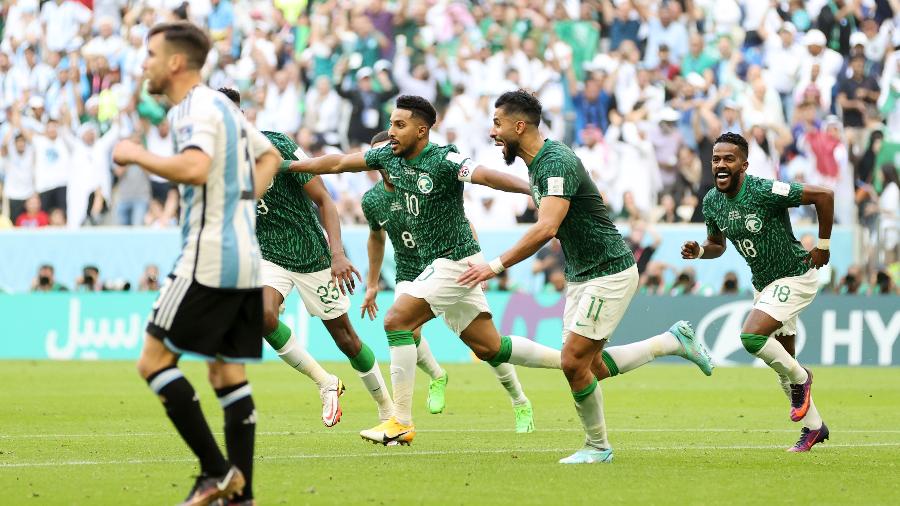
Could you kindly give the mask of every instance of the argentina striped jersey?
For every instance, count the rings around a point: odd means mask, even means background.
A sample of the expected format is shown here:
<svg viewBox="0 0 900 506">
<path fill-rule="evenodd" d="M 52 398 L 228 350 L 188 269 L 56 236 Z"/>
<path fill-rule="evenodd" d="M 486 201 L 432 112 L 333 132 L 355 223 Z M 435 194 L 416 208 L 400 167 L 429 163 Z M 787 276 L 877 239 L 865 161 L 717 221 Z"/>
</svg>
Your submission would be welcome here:
<svg viewBox="0 0 900 506">
<path fill-rule="evenodd" d="M 256 159 L 271 147 L 270 143 L 223 94 L 199 84 L 177 105 L 169 111 L 168 116 L 173 133 L 176 154 L 188 149 L 199 149 L 212 158 L 206 183 L 202 185 L 180 184 L 182 251 L 173 270 L 175 276 L 192 279 L 202 285 L 214 288 L 253 288 L 261 286 L 259 276 L 260 253 L 255 233 L 256 219 L 256 201 L 254 196 L 253 173 Z"/>
</svg>

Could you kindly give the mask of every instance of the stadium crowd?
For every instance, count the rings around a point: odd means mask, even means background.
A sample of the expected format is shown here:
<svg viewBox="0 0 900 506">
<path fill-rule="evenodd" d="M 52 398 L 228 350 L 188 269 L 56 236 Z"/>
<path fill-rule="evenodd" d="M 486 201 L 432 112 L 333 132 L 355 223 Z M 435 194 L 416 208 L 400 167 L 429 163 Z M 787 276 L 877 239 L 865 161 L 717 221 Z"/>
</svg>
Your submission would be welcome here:
<svg viewBox="0 0 900 506">
<path fill-rule="evenodd" d="M 573 145 L 617 218 L 632 231 L 635 254 L 647 255 L 651 242 L 641 236 L 648 223 L 703 222 L 699 201 L 713 185 L 710 163 L 713 139 L 724 131 L 740 132 L 750 140 L 749 173 L 764 177 L 821 184 L 835 189 L 837 224 L 861 226 L 867 267 L 853 276 L 863 288 L 900 284 L 898 257 L 900 210 L 897 164 L 900 159 L 900 13 L 900 0 L 546 0 L 423 1 L 275 0 L 140 0 L 11 0 L 3 3 L 0 43 L 0 165 L 3 202 L 0 227 L 121 225 L 167 227 L 177 224 L 177 189 L 134 166 L 115 166 L 109 157 L 114 141 L 128 136 L 163 154 L 173 149 L 163 102 L 141 90 L 145 34 L 158 20 L 189 19 L 207 28 L 215 45 L 204 72 L 211 87 L 232 86 L 242 90 L 244 110 L 260 129 L 288 132 L 309 155 L 362 149 L 374 133 L 384 128 L 394 95 L 418 94 L 433 102 L 441 113 L 432 140 L 456 145 L 480 164 L 501 168 L 503 158 L 488 136 L 493 100 L 506 90 L 531 89 L 543 103 L 546 134 Z M 468 215 L 476 228 L 504 227 L 535 221 L 535 209 L 529 198 L 473 188 L 464 194 Z M 345 223 L 364 223 L 359 199 L 378 177 L 377 173 L 331 175 L 324 178 Z M 679 272 L 677 287 L 656 286 L 653 282 L 666 267 L 646 258 L 644 278 L 648 293 L 715 292 L 733 287 L 692 287 L 690 272 Z M 545 272 L 548 285 L 554 286 L 552 245 L 535 262 L 535 272 Z M 842 281 L 849 273 L 826 283 L 834 291 L 856 291 Z M 807 210 L 795 209 L 797 222 L 814 220 Z M 518 159 L 510 169 L 525 177 L 527 167 Z"/>
</svg>

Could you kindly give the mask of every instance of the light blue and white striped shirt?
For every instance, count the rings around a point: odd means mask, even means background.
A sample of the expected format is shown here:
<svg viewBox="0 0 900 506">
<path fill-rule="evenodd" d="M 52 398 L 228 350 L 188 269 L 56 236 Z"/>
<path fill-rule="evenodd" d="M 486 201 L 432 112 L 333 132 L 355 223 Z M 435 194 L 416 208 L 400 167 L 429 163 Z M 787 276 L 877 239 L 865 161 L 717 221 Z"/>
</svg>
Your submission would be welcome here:
<svg viewBox="0 0 900 506">
<path fill-rule="evenodd" d="M 256 159 L 271 147 L 271 143 L 251 124 L 226 96 L 206 86 L 198 85 L 177 105 L 169 111 L 168 115 L 177 154 L 187 149 L 199 149 L 213 158 L 205 185 L 180 185 L 183 250 L 175 265 L 174 272 L 176 276 L 192 279 L 202 285 L 215 288 L 249 288 L 260 287 L 259 266 L 261 257 L 255 233 L 256 219 L 256 200 L 254 196 L 253 174 Z"/>
</svg>

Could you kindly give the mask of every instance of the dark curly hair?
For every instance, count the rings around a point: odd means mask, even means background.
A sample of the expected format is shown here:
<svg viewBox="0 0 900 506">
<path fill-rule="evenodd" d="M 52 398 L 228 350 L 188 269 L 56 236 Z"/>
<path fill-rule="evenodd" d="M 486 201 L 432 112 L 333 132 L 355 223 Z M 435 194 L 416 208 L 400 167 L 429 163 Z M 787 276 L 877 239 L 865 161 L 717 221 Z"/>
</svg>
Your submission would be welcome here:
<svg viewBox="0 0 900 506">
<path fill-rule="evenodd" d="M 745 161 L 747 159 L 749 150 L 747 140 L 742 136 L 732 132 L 725 132 L 715 139 L 714 144 L 725 143 L 733 144 L 738 147 Z"/>
<path fill-rule="evenodd" d="M 227 87 L 223 87 L 216 90 L 223 94 L 231 100 L 236 106 L 240 107 L 241 99 L 240 92 L 232 88 Z"/>
<path fill-rule="evenodd" d="M 518 114 L 524 116 L 529 123 L 538 126 L 540 122 L 542 110 L 542 106 L 539 100 L 531 93 L 522 89 L 518 89 L 520 90 L 507 92 L 501 95 L 495 102 L 495 109 L 503 108 L 506 113 L 511 114 Z"/>
<path fill-rule="evenodd" d="M 435 108 L 424 97 L 409 95 L 402 95 L 396 99 L 396 108 L 410 111 L 412 115 L 424 121 L 429 128 L 433 127 L 436 122 L 437 114 Z"/>
</svg>

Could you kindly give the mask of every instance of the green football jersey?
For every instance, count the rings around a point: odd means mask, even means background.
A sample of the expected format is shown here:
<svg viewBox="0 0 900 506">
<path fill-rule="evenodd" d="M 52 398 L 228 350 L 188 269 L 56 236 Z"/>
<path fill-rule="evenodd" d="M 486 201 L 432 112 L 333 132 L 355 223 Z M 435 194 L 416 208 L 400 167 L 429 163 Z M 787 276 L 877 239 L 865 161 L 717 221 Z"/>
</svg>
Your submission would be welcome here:
<svg viewBox="0 0 900 506">
<path fill-rule="evenodd" d="M 463 183 L 470 175 L 469 159 L 460 155 L 454 145 L 440 146 L 430 143 L 415 159 L 407 160 L 392 153 L 390 145 L 367 151 L 365 155 L 366 164 L 372 169 L 383 169 L 387 171 L 397 191 L 396 198 L 405 211 L 407 230 L 415 240 L 421 261 L 426 265 L 438 258 L 459 260 L 479 252 L 480 248 L 474 238 L 463 208 Z"/>
<path fill-rule="evenodd" d="M 702 208 L 709 236 L 724 234 L 737 249 L 747 262 L 751 270 L 753 287 L 760 291 L 775 280 L 804 274 L 811 268 L 803 262 L 808 253 L 794 236 L 787 209 L 801 205 L 802 185 L 797 183 L 786 183 L 746 175 L 739 193 L 733 199 L 713 188 L 704 197 Z"/>
<path fill-rule="evenodd" d="M 361 207 L 372 231 L 385 230 L 394 248 L 394 255 L 396 267 L 396 282 L 407 281 L 412 281 L 424 270 L 427 265 L 423 264 L 418 253 L 416 238 L 408 230 L 406 222 L 407 217 L 402 204 L 396 197 L 398 192 L 389 192 L 385 187 L 384 182 L 380 181 L 362 196 Z"/>
<path fill-rule="evenodd" d="M 550 196 L 562 198 L 570 201 L 570 207 L 557 232 L 566 260 L 565 275 L 567 281 L 574 282 L 584 281 L 621 272 L 635 264 L 634 256 L 610 219 L 608 211 L 596 186 L 587 173 L 581 161 L 570 148 L 559 142 L 547 139 L 528 168 L 534 203 L 539 208 L 543 197 Z"/>
<path fill-rule="evenodd" d="M 257 205 L 257 237 L 263 258 L 292 272 L 301 273 L 317 272 L 329 268 L 331 264 L 330 248 L 318 219 L 313 202 L 302 189 L 314 176 L 306 173 L 278 173 Z M 263 133 L 278 150 L 284 160 L 296 160 L 307 157 L 290 138 L 281 133 L 265 131 Z"/>
</svg>

